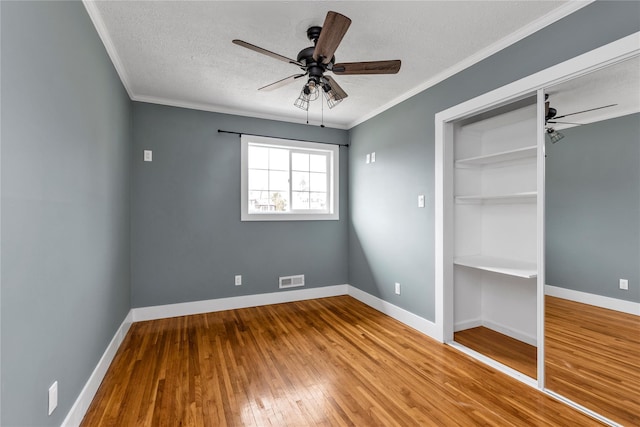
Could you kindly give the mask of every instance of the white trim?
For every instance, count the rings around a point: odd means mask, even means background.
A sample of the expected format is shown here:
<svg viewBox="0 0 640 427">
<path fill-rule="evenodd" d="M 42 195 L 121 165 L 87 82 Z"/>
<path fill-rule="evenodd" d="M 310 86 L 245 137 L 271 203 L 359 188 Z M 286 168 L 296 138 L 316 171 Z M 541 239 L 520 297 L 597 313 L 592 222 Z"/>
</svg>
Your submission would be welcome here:
<svg viewBox="0 0 640 427">
<path fill-rule="evenodd" d="M 604 296 L 578 291 L 549 285 L 545 285 L 545 294 L 551 296 L 585 304 L 591 305 L 607 309 L 634 315 L 640 316 L 640 303 L 633 302 Z"/>
<path fill-rule="evenodd" d="M 313 221 L 320 220 L 335 221 L 339 220 L 340 180 L 340 152 L 339 145 L 305 141 L 287 140 L 278 138 L 241 134 L 241 210 L 241 221 Z M 301 210 L 286 212 L 256 213 L 249 213 L 248 209 L 249 205 L 249 176 L 249 147 L 254 144 L 262 145 L 272 148 L 285 148 L 293 152 L 297 151 L 306 152 L 315 152 L 326 156 L 328 161 L 326 174 L 328 179 L 327 194 L 329 206 L 326 213 L 318 210 L 305 212 Z M 290 183 L 289 196 L 292 197 L 293 190 Z"/>
<path fill-rule="evenodd" d="M 389 102 L 346 125 L 335 123 L 325 122 L 326 126 L 338 129 L 348 130 L 372 118 L 417 94 L 426 90 L 481 61 L 586 6 L 595 0 L 570 1 L 528 24 L 498 41 L 457 63 L 423 83 L 399 96 Z M 202 103 L 188 102 L 135 94 L 122 60 L 119 56 L 94 0 L 82 0 L 84 5 L 111 60 L 130 98 L 135 101 L 227 114 L 304 124 L 306 123 L 306 116 L 301 116 L 298 120 L 289 116 L 244 111 L 221 106 L 216 106 Z"/>
<path fill-rule="evenodd" d="M 457 322 L 454 327 L 454 331 L 457 332 L 473 328 L 482 326 L 533 346 L 537 346 L 537 340 L 535 336 L 532 336 L 523 332 L 488 320 L 478 319 L 466 320 L 468 321 Z"/>
<path fill-rule="evenodd" d="M 119 347 L 133 322 L 161 319 L 173 317 L 276 304 L 343 295 L 348 295 L 410 327 L 433 338 L 436 331 L 435 324 L 423 318 L 347 284 L 315 288 L 269 293 L 182 303 L 136 308 L 131 309 L 114 336 L 64 421 L 61 427 L 72 427 L 79 426 L 87 411 Z"/>
<path fill-rule="evenodd" d="M 435 114 L 435 193 L 436 197 L 434 205 L 435 213 L 435 281 L 436 335 L 446 342 L 452 341 L 453 317 L 452 290 L 452 250 L 451 206 L 452 194 L 451 181 L 453 124 L 456 120 L 476 114 L 526 97 L 537 91 L 539 96 L 545 88 L 561 83 L 636 56 L 640 55 L 640 31 L 536 73 Z M 537 288 L 537 337 L 541 338 L 538 347 L 538 374 L 537 389 L 544 389 L 544 357 L 544 343 L 543 326 L 544 306 L 541 302 L 544 290 L 544 275 L 540 274 L 538 279 Z M 471 353 L 467 353 L 500 371 L 511 375 L 508 369 L 502 365 L 487 358 Z M 538 241 L 538 261 L 544 259 L 544 237 Z M 539 169 L 538 185 L 544 184 Z M 539 188 L 539 201 L 544 195 L 543 188 Z M 538 129 L 538 145 L 540 150 L 540 129 Z M 538 158 L 544 155 L 544 151 L 538 151 Z M 538 220 L 538 225 L 543 227 L 545 223 Z M 538 117 L 541 108 L 538 102 Z"/>
<path fill-rule="evenodd" d="M 129 312 L 116 332 L 82 390 L 68 413 L 61 426 L 66 427 L 79 426 L 81 423 L 107 371 L 127 333 L 132 323 L 132 311 Z"/>
<path fill-rule="evenodd" d="M 557 393 L 547 389 L 541 390 L 546 394 L 559 401 L 607 425 L 614 427 L 623 427 L 623 425 L 619 424 L 614 421 L 607 418 L 598 413 L 575 402 Z"/>
<path fill-rule="evenodd" d="M 350 129 L 376 116 L 402 102 L 432 87 L 458 73 L 476 64 L 502 50 L 514 44 L 586 6 L 596 0 L 575 1 L 570 1 L 548 13 L 491 45 L 479 51 L 440 73 L 418 86 L 408 91 L 389 102 L 356 120 L 350 123 L 346 128 Z"/>
<path fill-rule="evenodd" d="M 536 359 L 538 388 L 543 389 L 545 385 L 545 305 L 544 285 L 546 273 L 545 248 L 546 237 L 545 212 L 546 167 L 545 160 L 546 156 L 545 131 L 545 94 L 543 89 L 537 90 L 537 133 L 536 137 L 537 153 L 537 182 L 536 187 L 538 190 L 536 220 L 536 224 L 537 230 L 542 230 L 537 235 L 537 243 L 536 259 L 537 269 L 536 292 L 536 305 L 537 311 L 536 320 L 537 342 L 537 357 Z"/>
<path fill-rule="evenodd" d="M 134 322 L 213 312 L 291 302 L 335 296 L 348 294 L 348 284 L 315 288 L 259 294 L 197 301 L 137 308 L 132 309 L 133 318 Z"/>
<path fill-rule="evenodd" d="M 448 212 L 450 212 L 449 199 L 450 189 L 447 185 L 450 171 L 447 160 L 451 160 L 449 155 L 452 121 L 525 97 L 536 91 L 585 74 L 640 54 L 640 32 L 635 33 L 514 82 L 435 114 L 435 204 L 435 272 L 436 320 L 437 334 L 447 341 L 452 328 L 453 316 L 448 311 L 452 309 L 450 291 L 444 284 L 449 282 L 450 276 L 448 269 L 451 248 L 447 246 L 445 234 L 450 228 Z"/>
<path fill-rule="evenodd" d="M 344 295 L 348 295 L 381 312 L 431 337 L 435 337 L 435 324 L 428 320 L 347 284 L 316 288 L 225 298 L 146 307 L 132 309 L 133 322 L 159 319 L 212 312 L 252 307 Z"/>
<path fill-rule="evenodd" d="M 436 332 L 435 323 L 381 299 L 365 292 L 352 286 L 348 286 L 348 295 L 375 309 L 380 312 L 387 315 L 404 324 L 432 338 L 436 339 Z"/>
<path fill-rule="evenodd" d="M 295 123 L 307 125 L 306 113 L 301 113 L 300 118 L 294 118 L 290 116 L 264 113 L 231 108 L 223 106 L 209 104 L 175 100 L 159 97 L 139 95 L 130 96 L 133 101 L 144 102 L 148 103 L 196 110 L 247 117 L 279 121 L 284 121 L 290 123 Z M 345 130 L 349 129 L 348 125 L 336 123 L 329 121 L 325 118 L 323 124 L 327 127 Z M 321 119 L 317 118 L 315 119 L 319 123 Z"/>
<path fill-rule="evenodd" d="M 123 62 L 119 56 L 106 26 L 96 5 L 97 1 L 87 0 L 81 0 L 97 32 L 105 47 L 107 53 L 112 62 L 121 81 L 130 99 L 134 99 L 134 94 L 125 68 Z"/>
</svg>

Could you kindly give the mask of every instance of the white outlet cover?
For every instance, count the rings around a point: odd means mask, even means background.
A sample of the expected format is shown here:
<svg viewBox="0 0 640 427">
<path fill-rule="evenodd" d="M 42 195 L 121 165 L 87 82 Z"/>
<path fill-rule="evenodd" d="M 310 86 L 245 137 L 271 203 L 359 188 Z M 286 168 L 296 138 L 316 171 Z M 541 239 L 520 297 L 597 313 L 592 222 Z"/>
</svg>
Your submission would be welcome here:
<svg viewBox="0 0 640 427">
<path fill-rule="evenodd" d="M 418 198 L 418 207 L 420 208 L 424 208 L 425 206 L 425 196 L 423 195 L 419 195 Z"/>
<path fill-rule="evenodd" d="M 152 150 L 145 150 L 143 151 L 144 161 L 147 162 L 152 162 Z"/>
<path fill-rule="evenodd" d="M 376 160 L 376 154 L 377 153 L 373 152 L 371 154 L 371 163 L 374 163 Z"/>
<path fill-rule="evenodd" d="M 396 281 L 395 286 L 395 294 L 400 295 L 400 283 L 397 283 Z"/>
<path fill-rule="evenodd" d="M 48 415 L 51 415 L 56 408 L 58 403 L 58 384 L 56 380 L 50 387 L 48 397 L 49 395 L 48 404 L 49 402 L 48 409 Z"/>
<path fill-rule="evenodd" d="M 628 280 L 626 279 L 620 279 L 619 282 L 619 288 L 622 290 L 628 290 Z"/>
<path fill-rule="evenodd" d="M 235 286 L 241 286 L 242 284 L 242 276 L 240 275 L 236 275 L 235 278 Z"/>
<path fill-rule="evenodd" d="M 367 153 L 365 159 L 366 164 L 369 164 L 371 160 L 371 155 Z"/>
</svg>

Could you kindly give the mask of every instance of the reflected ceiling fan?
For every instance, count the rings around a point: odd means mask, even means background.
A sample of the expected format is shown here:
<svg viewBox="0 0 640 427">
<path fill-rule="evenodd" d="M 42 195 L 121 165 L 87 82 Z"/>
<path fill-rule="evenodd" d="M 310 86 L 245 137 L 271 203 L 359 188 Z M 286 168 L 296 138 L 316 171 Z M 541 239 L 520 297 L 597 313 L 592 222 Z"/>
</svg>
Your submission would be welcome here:
<svg viewBox="0 0 640 427">
<path fill-rule="evenodd" d="M 588 109 L 558 116 L 556 108 L 550 107 L 549 95 L 545 93 L 545 127 L 552 143 L 554 144 L 564 138 L 564 134 L 554 129 L 554 127 L 549 125 L 559 124 L 580 125 L 584 125 L 581 123 L 559 121 L 556 119 L 561 119 L 566 117 L 616 106 L 617 104 L 612 104 Z"/>
<path fill-rule="evenodd" d="M 348 96 L 332 77 L 324 73 L 331 72 L 337 75 L 372 74 L 395 74 L 400 70 L 401 64 L 400 60 L 336 63 L 334 54 L 351 23 L 349 18 L 336 12 L 329 11 L 322 27 L 314 26 L 307 29 L 307 36 L 314 45 L 301 50 L 298 54 L 296 60 L 283 56 L 241 40 L 234 39 L 233 43 L 251 50 L 300 67 L 302 73 L 295 74 L 257 89 L 266 91 L 276 89 L 302 78 L 307 79 L 294 105 L 308 112 L 310 101 L 317 99 L 322 91 L 330 108 L 332 108 Z"/>
</svg>

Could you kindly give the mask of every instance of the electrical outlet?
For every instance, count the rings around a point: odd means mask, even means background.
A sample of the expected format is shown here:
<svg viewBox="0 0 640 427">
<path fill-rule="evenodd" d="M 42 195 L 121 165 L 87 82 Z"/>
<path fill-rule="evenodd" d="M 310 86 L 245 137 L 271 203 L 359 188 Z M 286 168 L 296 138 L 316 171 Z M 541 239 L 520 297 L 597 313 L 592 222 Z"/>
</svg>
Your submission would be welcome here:
<svg viewBox="0 0 640 427">
<path fill-rule="evenodd" d="M 418 207 L 420 208 L 424 208 L 425 206 L 425 195 L 419 195 L 418 198 Z"/>
<path fill-rule="evenodd" d="M 241 286 L 242 284 L 242 276 L 240 275 L 235 275 L 235 286 Z"/>
<path fill-rule="evenodd" d="M 395 285 L 395 293 L 396 295 L 400 295 L 400 283 L 396 282 Z"/>
<path fill-rule="evenodd" d="M 619 279 L 619 289 L 624 290 L 628 290 L 628 279 Z"/>
<path fill-rule="evenodd" d="M 144 150 L 143 153 L 144 153 L 143 157 L 145 162 L 152 162 L 152 150 Z"/>
<path fill-rule="evenodd" d="M 367 165 L 368 164 L 371 162 L 371 156 L 368 152 L 365 157 L 365 161 Z"/>
<path fill-rule="evenodd" d="M 376 161 L 376 153 L 374 152 L 372 152 L 370 157 L 371 159 L 371 163 L 377 162 Z"/>
<path fill-rule="evenodd" d="M 48 393 L 48 415 L 51 415 L 56 408 L 58 404 L 58 384 L 56 380 L 49 388 Z"/>
</svg>

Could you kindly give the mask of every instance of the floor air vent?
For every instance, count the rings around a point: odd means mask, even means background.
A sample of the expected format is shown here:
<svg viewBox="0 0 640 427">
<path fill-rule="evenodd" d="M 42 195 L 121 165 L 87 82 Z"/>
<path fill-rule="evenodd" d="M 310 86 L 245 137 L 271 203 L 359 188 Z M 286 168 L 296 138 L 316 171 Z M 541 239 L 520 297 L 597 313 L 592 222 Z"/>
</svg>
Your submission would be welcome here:
<svg viewBox="0 0 640 427">
<path fill-rule="evenodd" d="M 292 276 L 287 276 L 279 277 L 279 288 L 284 288 L 297 287 L 304 286 L 304 275 L 296 275 Z"/>
</svg>

